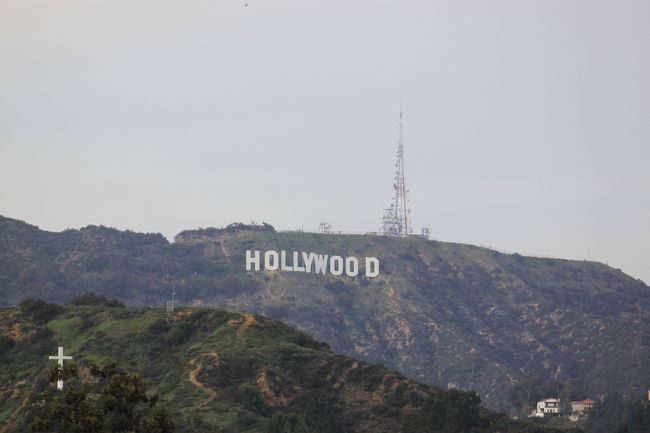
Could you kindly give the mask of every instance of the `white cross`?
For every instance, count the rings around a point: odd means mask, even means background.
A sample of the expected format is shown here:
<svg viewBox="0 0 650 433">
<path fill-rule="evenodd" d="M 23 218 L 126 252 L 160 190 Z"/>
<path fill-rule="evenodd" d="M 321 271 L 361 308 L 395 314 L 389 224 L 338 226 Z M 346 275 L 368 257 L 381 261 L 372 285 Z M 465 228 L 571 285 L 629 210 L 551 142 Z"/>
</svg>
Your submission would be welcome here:
<svg viewBox="0 0 650 433">
<path fill-rule="evenodd" d="M 71 360 L 73 356 L 64 356 L 63 353 L 63 347 L 59 346 L 58 349 L 58 355 L 56 356 L 49 356 L 49 359 L 58 361 L 58 364 L 62 369 L 64 360 Z M 58 380 L 57 383 L 57 390 L 62 390 L 63 388 L 63 380 Z"/>
</svg>

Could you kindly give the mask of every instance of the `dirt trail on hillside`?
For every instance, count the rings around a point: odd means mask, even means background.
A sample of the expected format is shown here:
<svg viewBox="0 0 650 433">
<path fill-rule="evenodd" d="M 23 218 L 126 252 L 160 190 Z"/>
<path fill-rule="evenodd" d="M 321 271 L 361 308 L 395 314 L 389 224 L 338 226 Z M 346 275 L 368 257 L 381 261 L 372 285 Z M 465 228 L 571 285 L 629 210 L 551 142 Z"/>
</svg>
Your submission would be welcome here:
<svg viewBox="0 0 650 433">
<path fill-rule="evenodd" d="M 245 313 L 244 316 L 244 321 L 239 327 L 236 333 L 237 338 L 241 338 L 247 330 L 252 324 L 256 323 L 256 321 L 253 315 L 249 313 Z"/>
<path fill-rule="evenodd" d="M 226 248 L 224 239 L 220 239 L 219 242 L 221 250 L 225 258 L 226 256 L 227 260 L 230 256 L 230 255 Z"/>
<path fill-rule="evenodd" d="M 218 365 L 219 361 L 219 357 L 218 353 L 214 352 L 209 352 L 201 355 L 192 359 L 188 363 L 193 367 L 189 374 L 189 381 L 195 386 L 203 391 L 208 397 L 201 403 L 201 406 L 205 406 L 216 397 L 216 392 L 214 389 L 207 387 L 197 379 L 199 373 L 203 366 L 203 364 L 199 362 L 200 357 L 209 356 L 213 357 Z"/>
</svg>

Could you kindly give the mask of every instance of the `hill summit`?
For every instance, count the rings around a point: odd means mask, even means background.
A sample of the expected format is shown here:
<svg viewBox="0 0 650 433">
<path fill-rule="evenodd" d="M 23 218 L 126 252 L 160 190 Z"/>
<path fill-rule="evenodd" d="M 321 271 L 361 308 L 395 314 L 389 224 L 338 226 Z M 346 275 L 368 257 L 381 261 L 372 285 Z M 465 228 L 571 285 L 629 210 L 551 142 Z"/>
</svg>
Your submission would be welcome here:
<svg viewBox="0 0 650 433">
<path fill-rule="evenodd" d="M 499 432 L 505 433 L 554 432 L 528 423 L 513 422 L 503 415 L 492 413 L 479 406 L 480 399 L 472 392 L 444 390 L 419 383 L 376 364 L 370 364 L 332 353 L 329 346 L 283 324 L 258 315 L 186 307 L 168 315 L 164 310 L 126 308 L 95 298 L 77 299 L 79 305 L 64 308 L 37 300 L 23 301 L 19 308 L 0 310 L 0 360 L 3 366 L 0 376 L 0 432 L 27 432 L 37 419 L 57 423 L 70 405 L 75 411 L 82 402 L 87 412 L 70 418 L 59 431 L 123 431 L 125 413 L 130 422 L 149 412 L 148 401 L 164 405 L 163 412 L 168 413 L 166 425 L 175 424 L 176 428 L 142 428 L 146 432 L 341 433 Z M 55 384 L 47 378 L 53 362 L 46 359 L 60 345 L 72 359 L 64 362 L 77 364 L 78 377 L 66 378 L 63 391 L 55 391 Z M 102 380 L 96 376 L 114 377 L 120 370 L 124 386 L 114 385 L 109 394 L 92 394 Z M 74 423 L 92 423 L 93 429 L 75 430 Z M 118 402 L 123 417 L 111 416 Z M 89 391 L 85 399 L 77 390 L 86 385 Z M 109 414 L 104 416 L 95 409 L 100 406 Z M 48 401 L 58 402 L 48 412 Z"/>
</svg>

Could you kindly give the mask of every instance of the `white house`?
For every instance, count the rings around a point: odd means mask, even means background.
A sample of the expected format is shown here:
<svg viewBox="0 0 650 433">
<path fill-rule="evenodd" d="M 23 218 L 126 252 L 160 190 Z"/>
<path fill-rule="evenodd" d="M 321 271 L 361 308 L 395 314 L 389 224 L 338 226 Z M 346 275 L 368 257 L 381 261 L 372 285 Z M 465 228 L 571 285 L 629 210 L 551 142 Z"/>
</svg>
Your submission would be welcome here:
<svg viewBox="0 0 650 433">
<path fill-rule="evenodd" d="M 531 417 L 538 417 L 542 418 L 547 417 L 556 416 L 562 413 L 561 404 L 561 400 L 556 398 L 546 398 L 542 400 L 537 402 L 537 406 L 535 410 L 531 413 Z"/>
</svg>

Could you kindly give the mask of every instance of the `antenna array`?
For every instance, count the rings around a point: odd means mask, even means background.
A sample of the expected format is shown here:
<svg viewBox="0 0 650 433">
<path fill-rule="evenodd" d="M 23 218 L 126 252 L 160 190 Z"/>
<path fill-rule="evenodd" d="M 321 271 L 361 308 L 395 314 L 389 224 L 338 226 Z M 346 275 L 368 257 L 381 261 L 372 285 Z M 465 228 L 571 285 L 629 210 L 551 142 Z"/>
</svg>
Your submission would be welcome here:
<svg viewBox="0 0 650 433">
<path fill-rule="evenodd" d="M 394 236 L 407 236 L 412 233 L 408 195 L 409 191 L 407 190 L 405 181 L 404 158 L 404 140 L 403 113 L 400 105 L 400 115 L 399 134 L 397 154 L 397 159 L 395 167 L 396 171 L 393 185 L 394 193 L 391 205 L 385 211 L 382 221 L 382 234 Z"/>
</svg>

